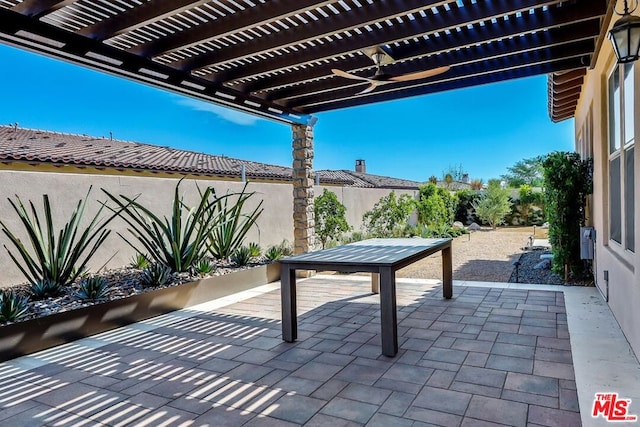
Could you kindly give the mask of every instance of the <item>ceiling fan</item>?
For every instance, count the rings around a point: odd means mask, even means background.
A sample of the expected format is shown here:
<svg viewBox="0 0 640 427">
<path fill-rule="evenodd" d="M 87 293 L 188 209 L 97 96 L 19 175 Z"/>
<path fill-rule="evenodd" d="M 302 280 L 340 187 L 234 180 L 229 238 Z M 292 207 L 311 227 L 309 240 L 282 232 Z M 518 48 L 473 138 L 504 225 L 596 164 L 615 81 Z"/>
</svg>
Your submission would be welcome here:
<svg viewBox="0 0 640 427">
<path fill-rule="evenodd" d="M 363 77 L 346 72 L 339 69 L 331 69 L 332 73 L 338 76 L 350 79 L 369 82 L 369 86 L 357 94 L 363 94 L 371 92 L 379 86 L 391 83 L 405 82 L 409 81 L 422 79 L 440 74 L 449 70 L 450 66 L 445 66 L 417 72 L 396 76 L 385 74 L 382 70 L 382 66 L 392 63 L 395 61 L 387 52 L 380 47 L 376 47 L 362 51 L 373 60 L 376 66 L 376 73 L 371 77 Z"/>
</svg>

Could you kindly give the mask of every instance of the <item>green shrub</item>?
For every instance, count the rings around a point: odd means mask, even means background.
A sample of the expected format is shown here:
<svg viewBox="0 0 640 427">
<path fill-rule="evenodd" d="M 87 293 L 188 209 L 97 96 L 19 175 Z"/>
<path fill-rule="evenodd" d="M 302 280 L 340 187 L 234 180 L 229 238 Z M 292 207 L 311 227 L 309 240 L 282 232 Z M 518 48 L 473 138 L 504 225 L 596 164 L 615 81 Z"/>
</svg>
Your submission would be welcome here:
<svg viewBox="0 0 640 427">
<path fill-rule="evenodd" d="M 216 268 L 215 264 L 209 260 L 204 258 L 194 264 L 193 268 L 195 272 L 200 276 L 204 276 L 209 275 L 214 272 L 215 272 Z"/>
<path fill-rule="evenodd" d="M 123 195 L 115 196 L 103 189 L 102 191 L 118 206 L 118 212 L 130 227 L 129 231 L 140 244 L 135 245 L 120 233 L 120 236 L 134 249 L 138 249 L 141 244 L 151 260 L 156 263 L 162 263 L 175 272 L 183 272 L 188 270 L 192 264 L 203 257 L 207 247 L 207 237 L 219 223 L 221 217 L 216 214 L 216 208 L 219 198 L 215 198 L 215 190 L 211 187 L 200 193 L 200 199 L 197 207 L 190 208 L 184 204 L 179 192 L 180 180 L 175 188 L 172 206 L 172 213 L 170 218 L 165 217 L 161 218 L 136 200 Z M 212 195 L 214 200 L 210 201 Z"/>
<path fill-rule="evenodd" d="M 344 205 L 338 201 L 337 196 L 331 191 L 324 189 L 322 194 L 314 199 L 315 229 L 316 234 L 320 241 L 323 249 L 327 246 L 327 242 L 331 240 L 337 243 L 343 233 L 349 231 L 351 227 L 348 224 L 346 218 L 346 209 Z"/>
<path fill-rule="evenodd" d="M 149 262 L 148 256 L 141 253 L 137 253 L 132 259 L 130 266 L 133 268 L 140 269 L 140 270 L 144 269 L 148 267 L 150 263 Z"/>
<path fill-rule="evenodd" d="M 42 220 L 33 203 L 29 202 L 29 211 L 16 194 L 16 201 L 8 199 L 13 209 L 21 221 L 32 249 L 27 249 L 22 240 L 9 230 L 4 222 L 0 221 L 0 225 L 3 231 L 15 248 L 16 255 L 4 245 L 10 257 L 31 284 L 45 280 L 53 281 L 60 286 L 64 286 L 74 281 L 80 274 L 86 270 L 86 265 L 110 233 L 106 226 L 115 217 L 117 213 L 104 221 L 100 221 L 102 206 L 90 220 L 87 226 L 81 227 L 86 206 L 86 201 L 92 188 L 90 188 L 85 199 L 79 200 L 69 219 L 60 230 L 53 225 L 53 211 L 48 195 L 43 195 L 43 215 Z"/>
<path fill-rule="evenodd" d="M 431 183 L 420 187 L 420 193 L 418 201 L 416 203 L 416 208 L 418 215 L 418 222 L 429 227 L 441 228 L 446 226 L 450 226 L 453 224 L 457 202 L 456 196 L 452 196 L 448 189 L 439 188 L 435 185 Z"/>
<path fill-rule="evenodd" d="M 265 257 L 270 261 L 274 261 L 278 260 L 283 256 L 281 247 L 277 245 L 273 246 L 270 246 L 265 253 Z"/>
<path fill-rule="evenodd" d="M 587 196 L 592 193 L 591 160 L 582 161 L 577 153 L 561 152 L 555 152 L 548 155 L 543 161 L 546 214 L 549 222 L 549 241 L 552 247 L 553 257 L 553 271 L 568 279 L 565 274 L 565 267 L 575 278 L 581 278 L 587 274 L 584 268 L 584 264 L 580 258 L 580 227 L 585 225 L 585 210 Z"/>
<path fill-rule="evenodd" d="M 251 257 L 260 257 L 262 253 L 262 250 L 258 243 L 252 242 L 248 244 L 248 247 L 250 251 L 251 255 Z"/>
<path fill-rule="evenodd" d="M 100 277 L 90 277 L 83 279 L 80 283 L 80 288 L 77 294 L 78 298 L 85 300 L 98 300 L 106 298 L 110 292 L 111 288 L 106 280 Z"/>
<path fill-rule="evenodd" d="M 282 254 L 282 256 L 292 256 L 294 252 L 292 245 L 286 240 L 284 240 L 279 244 L 279 248 Z"/>
<path fill-rule="evenodd" d="M 251 250 L 246 246 L 240 246 L 232 255 L 231 259 L 236 265 L 241 266 L 245 266 L 250 263 L 251 257 Z"/>
<path fill-rule="evenodd" d="M 376 203 L 372 209 L 364 214 L 363 219 L 364 227 L 367 233 L 374 237 L 390 237 L 401 236 L 411 214 L 415 207 L 413 198 L 406 194 L 399 197 L 398 198 L 393 191 L 388 195 L 383 197 Z"/>
<path fill-rule="evenodd" d="M 509 189 L 502 189 L 500 182 L 497 180 L 490 180 L 487 188 L 480 198 L 479 201 L 474 204 L 476 214 L 481 220 L 487 222 L 494 230 L 499 224 L 503 223 L 506 216 L 511 210 L 511 204 L 509 196 Z"/>
<path fill-rule="evenodd" d="M 360 231 L 354 231 L 349 235 L 343 236 L 342 240 L 341 238 L 341 243 L 344 244 L 352 243 L 360 241 L 365 240 L 367 237 L 365 233 Z"/>
<path fill-rule="evenodd" d="M 28 312 L 28 298 L 24 296 L 19 295 L 12 290 L 5 290 L 0 292 L 0 322 L 14 322 L 21 319 Z"/>
<path fill-rule="evenodd" d="M 479 195 L 478 191 L 464 189 L 456 192 L 457 203 L 455 208 L 454 221 L 458 221 L 466 225 L 475 222 L 477 223 L 481 221 L 475 214 L 473 204 L 478 203 Z"/>
<path fill-rule="evenodd" d="M 56 282 L 50 279 L 38 279 L 36 282 L 31 284 L 29 288 L 30 292 L 34 299 L 39 300 L 51 297 L 55 297 L 62 294 L 63 286 Z"/>
<path fill-rule="evenodd" d="M 167 266 L 163 264 L 159 263 L 155 263 L 150 265 L 150 266 L 143 270 L 140 280 L 141 285 L 146 288 L 151 287 L 159 287 L 164 286 L 168 284 L 172 281 L 173 277 L 173 273 L 171 269 Z"/>
<path fill-rule="evenodd" d="M 208 249 L 212 256 L 218 259 L 227 259 L 242 245 L 247 234 L 256 223 L 263 210 L 262 205 L 263 201 L 260 201 L 256 207 L 248 213 L 243 213 L 245 203 L 256 193 L 246 193 L 247 183 L 240 193 L 232 193 L 225 196 L 217 198 L 214 202 L 216 215 L 220 217 L 209 234 Z"/>
</svg>

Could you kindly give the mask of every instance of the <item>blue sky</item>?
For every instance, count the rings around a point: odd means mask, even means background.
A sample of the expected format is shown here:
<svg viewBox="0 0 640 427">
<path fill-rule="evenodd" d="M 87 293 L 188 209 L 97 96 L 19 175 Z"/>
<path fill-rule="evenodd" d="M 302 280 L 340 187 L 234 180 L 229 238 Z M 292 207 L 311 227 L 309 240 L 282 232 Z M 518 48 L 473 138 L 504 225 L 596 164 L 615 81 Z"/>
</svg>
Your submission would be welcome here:
<svg viewBox="0 0 640 427">
<path fill-rule="evenodd" d="M 315 169 L 353 169 L 356 159 L 365 159 L 368 173 L 422 181 L 433 175 L 440 177 L 446 169 L 460 165 L 474 178 L 487 180 L 498 177 L 517 161 L 557 150 L 573 150 L 573 119 L 554 125 L 547 116 L 546 75 L 361 107 L 316 114 L 319 120 L 315 127 Z M 154 144 L 287 166 L 291 165 L 291 130 L 289 126 L 248 115 L 31 53 L 0 45 L 0 81 L 4 82 L 0 99 L 0 124 L 18 123 L 22 127 L 106 137 L 112 131 L 114 138 Z"/>
</svg>

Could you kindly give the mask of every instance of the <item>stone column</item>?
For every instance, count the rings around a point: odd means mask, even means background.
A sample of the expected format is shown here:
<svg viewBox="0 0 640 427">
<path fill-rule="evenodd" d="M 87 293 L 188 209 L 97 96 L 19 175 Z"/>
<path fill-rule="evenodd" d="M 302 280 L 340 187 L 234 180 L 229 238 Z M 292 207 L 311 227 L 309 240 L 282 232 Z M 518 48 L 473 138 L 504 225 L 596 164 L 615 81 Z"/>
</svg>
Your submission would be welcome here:
<svg viewBox="0 0 640 427">
<path fill-rule="evenodd" d="M 295 255 L 313 251 L 315 244 L 315 230 L 314 207 L 313 203 L 314 193 L 313 159 L 314 155 L 313 142 L 313 126 L 296 124 L 292 126 L 293 140 L 293 185 L 294 207 L 293 211 L 294 227 L 294 251 Z"/>
</svg>

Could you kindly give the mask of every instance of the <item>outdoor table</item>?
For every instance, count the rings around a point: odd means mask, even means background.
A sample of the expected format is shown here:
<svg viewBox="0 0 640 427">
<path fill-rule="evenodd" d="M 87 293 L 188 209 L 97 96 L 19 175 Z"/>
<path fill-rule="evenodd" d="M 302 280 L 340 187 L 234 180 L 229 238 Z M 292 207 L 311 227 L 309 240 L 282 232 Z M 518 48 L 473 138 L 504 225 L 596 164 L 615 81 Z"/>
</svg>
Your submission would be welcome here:
<svg viewBox="0 0 640 427">
<path fill-rule="evenodd" d="M 396 356 L 398 349 L 395 275 L 396 271 L 430 255 L 442 251 L 443 284 L 443 296 L 449 300 L 452 296 L 452 268 L 451 239 L 394 238 L 390 239 L 371 239 L 323 250 L 280 259 L 281 272 L 282 323 L 283 341 L 294 342 L 297 338 L 296 270 L 313 270 L 351 272 L 372 272 L 372 292 L 380 294 L 382 354 L 386 356 Z"/>
</svg>

